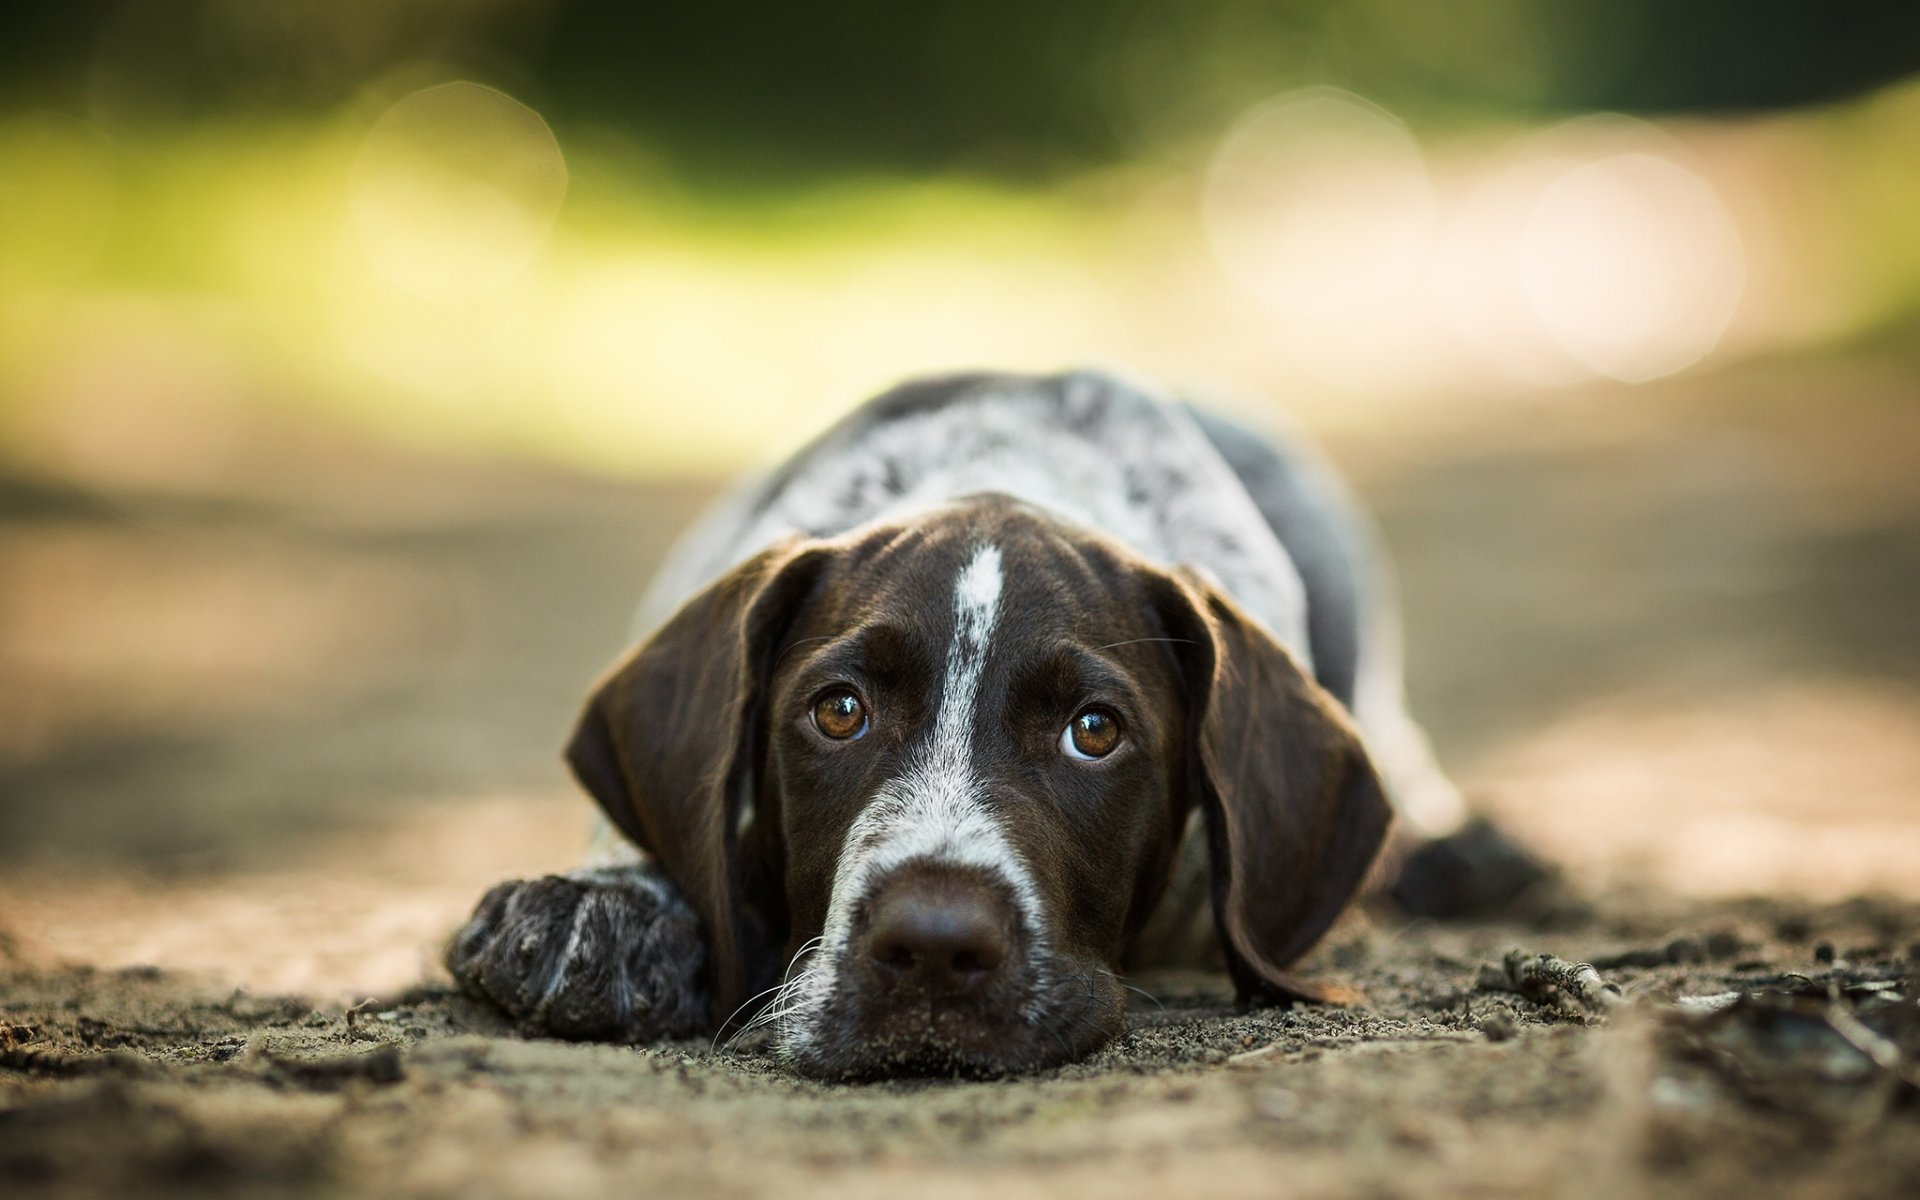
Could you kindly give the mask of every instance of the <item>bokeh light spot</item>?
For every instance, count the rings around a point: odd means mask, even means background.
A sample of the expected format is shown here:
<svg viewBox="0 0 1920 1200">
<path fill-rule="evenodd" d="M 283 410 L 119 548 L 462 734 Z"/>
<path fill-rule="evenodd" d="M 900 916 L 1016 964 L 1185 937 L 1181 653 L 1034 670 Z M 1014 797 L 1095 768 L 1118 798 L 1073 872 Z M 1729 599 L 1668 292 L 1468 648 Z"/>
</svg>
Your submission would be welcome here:
<svg viewBox="0 0 1920 1200">
<path fill-rule="evenodd" d="M 349 210 L 351 223 L 373 267 L 382 277 L 410 291 L 437 298 L 455 299 L 474 290 L 495 288 L 527 265 L 548 236 L 567 189 L 567 167 L 555 137 L 538 113 L 496 89 L 463 80 L 414 91 L 387 110 L 370 128 L 354 165 Z"/>
<path fill-rule="evenodd" d="M 1278 311 L 1307 316 L 1351 316 L 1392 301 L 1425 267 L 1435 216 L 1434 190 L 1417 143 L 1399 120 L 1359 97 L 1333 89 L 1317 88 L 1285 95 L 1255 106 L 1234 123 L 1217 148 L 1206 179 L 1203 208 L 1207 236 L 1227 276 Z"/>
<path fill-rule="evenodd" d="M 1519 267 L 1528 297 L 1541 324 L 1560 346 L 1594 372 L 1624 381 L 1643 381 L 1684 369 L 1711 351 L 1729 327 L 1748 276 L 1742 240 L 1730 211 L 1710 183 L 1695 171 L 1663 155 L 1638 151 L 1612 155 L 1571 167 L 1543 188 L 1520 236 Z"/>
</svg>

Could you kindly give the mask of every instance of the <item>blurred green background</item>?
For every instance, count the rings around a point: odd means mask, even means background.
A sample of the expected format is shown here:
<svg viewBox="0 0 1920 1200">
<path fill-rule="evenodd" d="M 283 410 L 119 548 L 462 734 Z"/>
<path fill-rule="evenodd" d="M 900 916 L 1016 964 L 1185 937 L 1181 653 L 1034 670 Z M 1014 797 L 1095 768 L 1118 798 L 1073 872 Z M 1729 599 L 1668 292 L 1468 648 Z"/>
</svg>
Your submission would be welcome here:
<svg viewBox="0 0 1920 1200">
<path fill-rule="evenodd" d="M 865 395 L 916 371 L 1114 362 L 1215 394 L 1257 421 L 1285 411 L 1323 436 L 1378 512 L 1403 567 L 1415 705 L 1470 788 L 1572 860 L 1636 863 L 1667 883 L 1883 886 L 1909 875 L 1920 738 L 1920 534 L 1920 5 L 1839 0 L 1331 0 L 656 6 L 556 0 L 86 0 L 9 12 L 0 58 L 0 861 L 191 872 L 286 858 L 310 831 L 359 828 L 425 801 L 497 796 L 584 821 L 554 758 L 584 685 L 620 649 L 629 610 L 665 541 L 726 476 L 773 460 Z M 1643 831 L 1680 796 L 1703 823 L 1678 844 L 1734 846 L 1706 869 Z"/>
<path fill-rule="evenodd" d="M 1920 12 L 1900 3 L 1356 2 L 649 6 L 516 0 L 181 0 L 37 6 L 13 15 L 0 55 L 4 437 L 25 456 L 96 436 L 58 427 L 124 421 L 162 393 L 299 407 L 426 446 L 537 455 L 623 473 L 698 475 L 778 453 L 816 416 L 907 372 L 983 362 L 1026 367 L 1109 357 L 1167 374 L 1295 397 L 1319 416 L 1372 420 L 1381 405 L 1590 377 L 1650 378 L 1697 363 L 1908 330 L 1920 308 L 1920 88 Z M 149 396 L 127 397 L 116 371 L 149 379 Z"/>
</svg>

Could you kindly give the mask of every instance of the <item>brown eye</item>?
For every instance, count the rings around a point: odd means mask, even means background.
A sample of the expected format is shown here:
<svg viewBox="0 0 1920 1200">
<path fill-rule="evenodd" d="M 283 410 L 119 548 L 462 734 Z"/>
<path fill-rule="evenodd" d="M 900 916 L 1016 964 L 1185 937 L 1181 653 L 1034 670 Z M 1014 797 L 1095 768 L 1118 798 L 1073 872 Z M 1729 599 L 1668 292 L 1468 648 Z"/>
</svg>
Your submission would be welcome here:
<svg viewBox="0 0 1920 1200">
<path fill-rule="evenodd" d="M 1089 708 L 1075 715 L 1063 732 L 1060 743 L 1061 750 L 1070 757 L 1082 760 L 1102 759 L 1114 751 L 1120 740 L 1120 726 L 1117 718 L 1107 710 L 1100 708 Z"/>
<path fill-rule="evenodd" d="M 823 735 L 836 740 L 849 740 L 864 735 L 869 724 L 866 708 L 860 697 L 850 690 L 842 688 L 829 691 L 821 695 L 815 702 L 812 715 L 815 726 Z"/>
</svg>

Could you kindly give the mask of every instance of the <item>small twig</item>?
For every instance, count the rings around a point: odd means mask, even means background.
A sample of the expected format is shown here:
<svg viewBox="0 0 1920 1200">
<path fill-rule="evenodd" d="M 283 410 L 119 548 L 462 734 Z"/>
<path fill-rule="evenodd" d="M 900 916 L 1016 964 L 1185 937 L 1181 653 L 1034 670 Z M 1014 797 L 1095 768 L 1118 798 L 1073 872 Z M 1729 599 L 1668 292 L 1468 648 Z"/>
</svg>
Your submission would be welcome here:
<svg viewBox="0 0 1920 1200">
<path fill-rule="evenodd" d="M 1478 989 L 1514 992 L 1536 1003 L 1550 1004 L 1564 997 L 1571 999 L 1588 1012 L 1604 1014 L 1626 1003 L 1619 988 L 1605 981 L 1590 963 L 1567 961 L 1545 953 L 1534 955 L 1516 948 L 1507 953 L 1501 966 L 1482 965 L 1476 982 Z"/>
</svg>

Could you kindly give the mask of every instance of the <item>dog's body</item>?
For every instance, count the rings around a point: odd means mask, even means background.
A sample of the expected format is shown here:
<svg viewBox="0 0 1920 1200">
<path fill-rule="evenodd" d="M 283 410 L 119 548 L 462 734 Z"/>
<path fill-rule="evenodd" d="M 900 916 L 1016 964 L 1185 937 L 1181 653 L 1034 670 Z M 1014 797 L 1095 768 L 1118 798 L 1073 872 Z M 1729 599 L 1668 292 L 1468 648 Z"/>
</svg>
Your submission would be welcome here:
<svg viewBox="0 0 1920 1200">
<path fill-rule="evenodd" d="M 638 1041 L 723 1026 L 787 965 L 788 981 L 761 1016 L 794 1066 L 832 1076 L 898 1069 L 1017 1070 L 1085 1053 L 1120 1027 L 1118 966 L 1224 960 L 1247 996 L 1316 995 L 1284 970 L 1331 922 L 1357 887 L 1385 833 L 1387 796 L 1417 834 L 1450 834 L 1464 812 L 1403 704 L 1394 615 L 1359 515 L 1329 470 L 1303 445 L 1276 446 L 1217 417 L 1108 375 L 968 376 L 913 382 L 865 405 L 769 476 L 722 501 L 682 540 L 642 605 L 640 650 L 596 693 L 568 755 L 615 828 L 586 872 L 494 889 L 449 951 L 456 976 L 540 1029 Z"/>
</svg>

